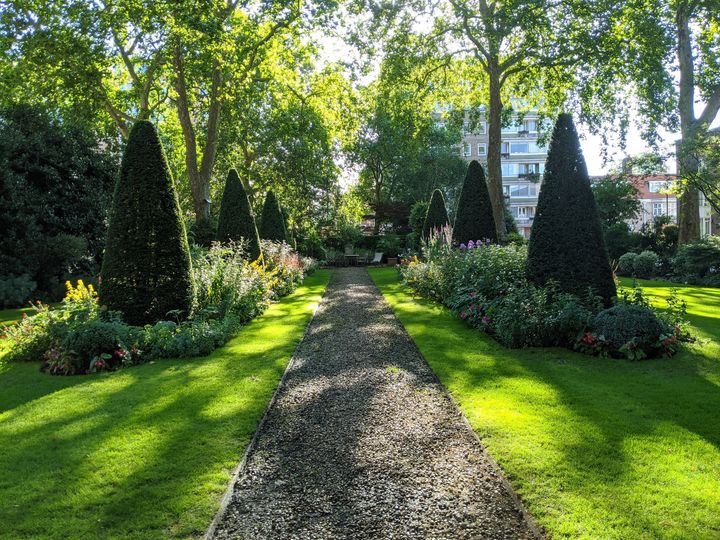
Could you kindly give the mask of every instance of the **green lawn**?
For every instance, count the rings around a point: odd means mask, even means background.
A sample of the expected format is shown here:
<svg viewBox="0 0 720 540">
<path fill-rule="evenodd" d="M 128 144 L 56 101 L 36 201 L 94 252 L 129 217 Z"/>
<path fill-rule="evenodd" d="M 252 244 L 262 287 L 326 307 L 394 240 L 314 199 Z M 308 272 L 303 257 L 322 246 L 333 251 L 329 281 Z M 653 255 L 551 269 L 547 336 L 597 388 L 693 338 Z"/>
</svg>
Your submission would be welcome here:
<svg viewBox="0 0 720 540">
<path fill-rule="evenodd" d="M 322 270 L 307 278 L 303 286 L 242 329 L 237 337 L 208 357 L 197 359 L 163 360 L 113 373 L 71 377 L 52 377 L 38 373 L 38 364 L 8 364 L 0 366 L 0 538 L 145 538 L 201 536 L 211 521 L 232 472 L 247 445 L 329 279 L 329 273 Z"/>
<path fill-rule="evenodd" d="M 470 329 L 445 309 L 428 300 L 414 298 L 393 269 L 375 269 L 370 273 L 436 373 L 453 395 L 470 422 L 538 521 L 553 537 L 634 539 L 639 538 L 720 538 L 720 295 L 718 290 L 687 287 L 682 291 L 688 302 L 690 315 L 705 340 L 669 359 L 635 362 L 595 358 L 560 349 L 507 350 L 479 331 Z M 648 293 L 661 295 L 669 291 L 670 285 L 651 281 Z"/>
<path fill-rule="evenodd" d="M 27 307 L 25 308 L 20 308 L 8 309 L 0 310 L 0 327 L 11 324 L 21 319 L 23 313 L 28 313 L 26 314 L 31 315 L 36 311 L 31 307 Z"/>
</svg>

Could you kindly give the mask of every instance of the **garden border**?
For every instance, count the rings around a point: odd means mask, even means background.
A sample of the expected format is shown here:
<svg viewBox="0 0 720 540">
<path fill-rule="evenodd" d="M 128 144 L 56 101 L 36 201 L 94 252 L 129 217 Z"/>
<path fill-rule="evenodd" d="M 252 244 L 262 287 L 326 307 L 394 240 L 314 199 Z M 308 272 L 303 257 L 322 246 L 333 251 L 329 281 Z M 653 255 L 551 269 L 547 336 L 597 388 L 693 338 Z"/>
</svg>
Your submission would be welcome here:
<svg viewBox="0 0 720 540">
<path fill-rule="evenodd" d="M 229 480 L 225 491 L 220 501 L 220 505 L 203 536 L 203 540 L 211 540 L 232 499 L 234 491 L 234 487 L 247 464 L 248 458 L 257 445 L 257 438 L 266 421 L 269 412 L 275 403 L 278 395 L 284 384 L 289 371 L 297 359 L 297 353 L 300 345 L 307 335 L 310 325 L 326 295 L 329 286 L 333 278 L 332 272 L 329 272 L 329 277 L 319 301 L 310 318 L 277 385 L 260 421 L 257 426 L 250 442 L 244 452 L 239 463 L 235 468 Z"/>
</svg>

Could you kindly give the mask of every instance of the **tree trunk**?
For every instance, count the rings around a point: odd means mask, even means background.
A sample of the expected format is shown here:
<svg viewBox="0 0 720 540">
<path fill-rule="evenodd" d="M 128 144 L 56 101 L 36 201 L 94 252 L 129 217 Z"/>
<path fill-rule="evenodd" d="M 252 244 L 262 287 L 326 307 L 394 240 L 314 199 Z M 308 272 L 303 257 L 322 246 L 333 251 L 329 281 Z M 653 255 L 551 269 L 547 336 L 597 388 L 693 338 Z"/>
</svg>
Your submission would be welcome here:
<svg viewBox="0 0 720 540">
<path fill-rule="evenodd" d="M 697 173 L 699 166 L 697 160 L 683 151 L 685 147 L 697 134 L 697 123 L 694 110 L 695 76 L 689 21 L 689 13 L 686 11 L 687 7 L 682 1 L 677 4 L 676 21 L 678 33 L 678 41 L 677 54 L 680 71 L 679 86 L 679 112 L 682 138 L 680 155 L 678 157 L 680 178 L 686 178 L 688 174 Z M 700 239 L 699 196 L 697 188 L 688 186 L 678 201 L 678 210 L 679 244 L 685 244 Z"/>
<path fill-rule="evenodd" d="M 487 115 L 488 127 L 488 147 L 487 151 L 488 185 L 497 237 L 500 242 L 505 242 L 507 237 L 504 217 L 505 207 L 502 180 L 501 155 L 501 142 L 502 102 L 499 69 L 495 65 L 490 65 L 488 71 L 490 87 L 490 97 L 489 110 Z"/>
</svg>

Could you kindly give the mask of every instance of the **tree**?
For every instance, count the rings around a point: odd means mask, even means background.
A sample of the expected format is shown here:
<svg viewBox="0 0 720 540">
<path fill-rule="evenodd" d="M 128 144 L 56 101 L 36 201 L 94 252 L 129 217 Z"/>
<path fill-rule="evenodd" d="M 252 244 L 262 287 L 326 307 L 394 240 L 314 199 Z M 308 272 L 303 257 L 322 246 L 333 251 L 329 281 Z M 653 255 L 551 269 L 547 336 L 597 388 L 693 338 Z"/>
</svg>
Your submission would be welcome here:
<svg viewBox="0 0 720 540">
<path fill-rule="evenodd" d="M 453 240 L 457 243 L 466 243 L 471 240 L 490 240 L 496 243 L 497 237 L 493 212 L 483 168 L 477 161 L 474 160 L 469 164 L 459 199 L 453 231 Z"/>
<path fill-rule="evenodd" d="M 20 105 L 0 110 L 0 232 L 0 280 L 25 275 L 35 283 L 43 297 L 57 300 L 56 293 L 64 293 L 62 282 L 74 273 L 95 274 L 100 263 L 105 239 L 107 216 L 117 169 L 117 155 L 99 148 L 88 129 L 65 118 L 58 118 L 39 107 Z"/>
<path fill-rule="evenodd" d="M 616 290 L 597 211 L 577 133 L 570 115 L 562 113 L 558 118 L 552 136 L 535 218 L 530 238 L 527 267 L 528 279 L 539 285 L 546 285 L 551 281 L 556 282 L 562 291 L 583 295 L 590 286 L 608 305 L 616 294 Z"/>
<path fill-rule="evenodd" d="M 121 312 L 126 322 L 135 325 L 151 324 L 166 317 L 171 311 L 186 317 L 190 312 L 193 300 L 193 285 L 191 277 L 191 266 L 187 238 L 173 182 L 157 132 L 149 121 L 137 121 L 131 130 L 123 158 L 113 200 L 104 259 L 101 272 L 100 299 L 109 309 Z"/>
<path fill-rule="evenodd" d="M 287 242 L 287 235 L 283 215 L 278 201 L 273 191 L 269 191 L 266 196 L 262 212 L 260 230 L 259 229 L 260 239 L 282 242 Z"/>
<path fill-rule="evenodd" d="M 615 4 L 612 13 L 612 24 L 615 30 L 602 35 L 597 44 L 612 61 L 597 64 L 592 73 L 586 73 L 586 80 L 594 81 L 593 88 L 607 95 L 601 103 L 609 117 L 618 112 L 618 105 L 624 103 L 616 97 L 632 95 L 637 101 L 645 139 L 654 142 L 658 139 L 657 129 L 660 125 L 674 132 L 678 127 L 681 135 L 678 156 L 679 174 L 684 188 L 678 202 L 679 243 L 684 244 L 696 240 L 700 235 L 699 212 L 699 191 L 703 187 L 696 182 L 701 165 L 693 150 L 708 133 L 720 110 L 720 64 L 717 60 L 720 43 L 720 0 L 675 0 L 671 1 L 651 0 L 640 2 L 626 0 Z"/>
<path fill-rule="evenodd" d="M 444 197 L 442 193 L 438 188 L 432 194 L 425 219 L 423 226 L 422 238 L 426 240 L 430 237 L 431 232 L 436 229 L 439 229 L 449 224 L 449 220 L 446 208 Z"/>
<path fill-rule="evenodd" d="M 245 190 L 236 170 L 232 168 L 228 174 L 218 219 L 217 238 L 220 242 L 230 240 L 237 241 L 244 239 L 247 243 L 249 256 L 253 261 L 260 256 L 260 242 L 254 216 Z"/>
<path fill-rule="evenodd" d="M 642 209 L 642 205 L 638 197 L 638 189 L 629 178 L 622 176 L 609 176 L 593 183 L 592 188 L 598 210 L 598 214 L 605 229 L 617 224 L 637 219 Z"/>
</svg>

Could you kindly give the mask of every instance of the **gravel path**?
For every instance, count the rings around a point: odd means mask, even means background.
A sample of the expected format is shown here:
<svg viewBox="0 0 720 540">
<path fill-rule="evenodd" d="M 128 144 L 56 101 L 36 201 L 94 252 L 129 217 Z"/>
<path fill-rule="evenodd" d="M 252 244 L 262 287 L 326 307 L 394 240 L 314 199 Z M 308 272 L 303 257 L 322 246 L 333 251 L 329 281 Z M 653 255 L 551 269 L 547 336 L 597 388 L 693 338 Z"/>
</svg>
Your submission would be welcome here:
<svg viewBox="0 0 720 540">
<path fill-rule="evenodd" d="M 492 462 L 363 268 L 348 268 L 335 271 L 325 296 L 302 341 L 243 465 L 228 505 L 212 533 L 213 538 L 276 539 L 397 539 L 536 538 L 535 528 L 524 518 L 496 465 Z"/>
</svg>

